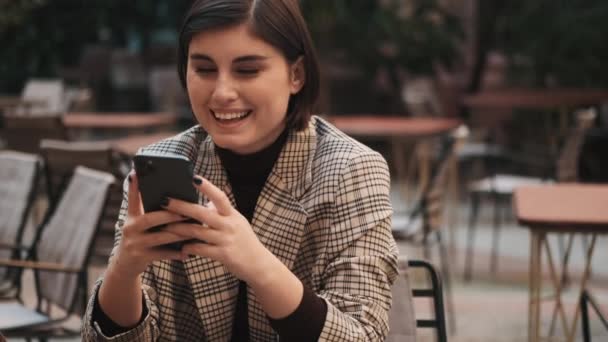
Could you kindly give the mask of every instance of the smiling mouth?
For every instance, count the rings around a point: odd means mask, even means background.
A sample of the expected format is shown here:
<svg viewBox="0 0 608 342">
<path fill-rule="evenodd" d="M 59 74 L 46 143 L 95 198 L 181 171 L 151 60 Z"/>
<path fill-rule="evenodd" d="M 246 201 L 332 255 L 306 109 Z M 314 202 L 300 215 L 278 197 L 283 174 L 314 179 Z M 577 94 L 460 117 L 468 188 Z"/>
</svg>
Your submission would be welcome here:
<svg viewBox="0 0 608 342">
<path fill-rule="evenodd" d="M 227 123 L 236 122 L 242 120 L 250 115 L 252 112 L 251 110 L 247 111 L 235 112 L 216 112 L 212 110 L 210 110 L 211 113 L 216 120 L 220 122 Z"/>
</svg>

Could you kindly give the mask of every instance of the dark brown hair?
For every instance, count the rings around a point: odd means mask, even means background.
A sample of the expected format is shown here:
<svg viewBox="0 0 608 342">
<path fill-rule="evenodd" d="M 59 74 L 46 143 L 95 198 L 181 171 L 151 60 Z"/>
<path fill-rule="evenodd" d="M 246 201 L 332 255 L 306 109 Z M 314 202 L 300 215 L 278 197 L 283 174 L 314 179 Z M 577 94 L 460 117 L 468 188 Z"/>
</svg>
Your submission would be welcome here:
<svg viewBox="0 0 608 342">
<path fill-rule="evenodd" d="M 299 57 L 303 57 L 303 64 L 305 72 L 305 81 L 302 89 L 296 94 L 291 96 L 287 111 L 287 127 L 297 130 L 303 130 L 307 125 L 319 95 L 320 79 L 318 62 L 310 35 L 297 0 L 196 0 L 186 14 L 179 36 L 178 65 L 178 73 L 183 87 L 187 88 L 186 77 L 189 45 L 194 35 L 204 31 L 246 23 L 250 25 L 253 33 L 280 51 L 289 63 L 294 63 Z"/>
</svg>

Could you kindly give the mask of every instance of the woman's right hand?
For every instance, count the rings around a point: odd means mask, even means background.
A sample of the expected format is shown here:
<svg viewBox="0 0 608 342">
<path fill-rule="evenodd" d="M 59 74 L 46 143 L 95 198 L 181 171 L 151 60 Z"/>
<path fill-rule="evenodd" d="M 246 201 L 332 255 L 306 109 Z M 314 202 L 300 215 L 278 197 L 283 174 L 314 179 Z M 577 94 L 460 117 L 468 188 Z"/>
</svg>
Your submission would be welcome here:
<svg viewBox="0 0 608 342">
<path fill-rule="evenodd" d="M 153 227 L 183 221 L 189 218 L 163 210 L 148 213 L 144 213 L 141 197 L 138 190 L 136 174 L 132 171 L 129 176 L 127 217 L 122 228 L 122 235 L 116 252 L 109 266 L 112 272 L 122 278 L 127 277 L 133 279 L 140 276 L 151 262 L 159 260 L 182 260 L 183 258 L 180 251 L 172 250 L 162 245 L 187 239 L 182 236 L 162 229 L 154 232 L 148 231 Z"/>
</svg>

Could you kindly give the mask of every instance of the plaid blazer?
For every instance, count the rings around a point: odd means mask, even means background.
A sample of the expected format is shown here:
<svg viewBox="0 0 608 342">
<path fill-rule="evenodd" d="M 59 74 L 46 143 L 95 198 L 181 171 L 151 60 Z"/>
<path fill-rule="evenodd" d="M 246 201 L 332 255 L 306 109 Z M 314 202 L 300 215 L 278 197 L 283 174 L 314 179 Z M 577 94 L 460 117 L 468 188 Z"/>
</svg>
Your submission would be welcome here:
<svg viewBox="0 0 608 342">
<path fill-rule="evenodd" d="M 306 285 L 326 301 L 328 309 L 319 341 L 383 341 L 388 333 L 388 314 L 391 304 L 391 286 L 397 274 L 397 248 L 391 233 L 392 210 L 389 198 L 390 178 L 386 162 L 381 155 L 349 137 L 319 117 L 314 116 L 306 130 L 290 133 L 259 197 L 252 221 L 252 226 L 260 241 Z M 150 313 L 137 327 L 111 339 L 104 336 L 91 316 L 95 292 L 89 302 L 83 323 L 83 341 L 230 341 L 239 281 L 218 262 L 198 256 L 184 261 L 160 261 L 152 263 L 142 277 L 145 301 Z M 146 147 L 151 150 L 178 153 L 186 156 L 195 163 L 195 172 L 224 190 L 234 205 L 234 199 L 228 179 L 214 148 L 213 140 L 196 126 L 176 136 Z M 273 330 L 254 293 L 248 290 L 248 315 L 251 341 L 278 341 L 278 336 Z M 120 238 L 126 212 L 126 194 L 117 222 L 115 249 Z M 101 278 L 93 290 L 98 291 Z"/>
</svg>

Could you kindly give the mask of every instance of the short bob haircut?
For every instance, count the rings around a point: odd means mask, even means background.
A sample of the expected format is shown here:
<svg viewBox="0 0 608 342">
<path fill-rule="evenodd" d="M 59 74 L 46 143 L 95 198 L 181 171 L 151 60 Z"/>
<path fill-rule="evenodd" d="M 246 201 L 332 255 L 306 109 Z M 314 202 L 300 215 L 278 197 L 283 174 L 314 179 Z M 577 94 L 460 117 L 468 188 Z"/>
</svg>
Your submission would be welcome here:
<svg viewBox="0 0 608 342">
<path fill-rule="evenodd" d="M 178 54 L 178 72 L 183 88 L 187 88 L 186 76 L 187 70 L 189 45 L 193 37 L 200 32 L 247 23 L 254 34 L 279 50 L 290 64 L 296 62 L 299 57 L 303 57 L 303 64 L 305 71 L 305 82 L 303 88 L 296 94 L 290 97 L 287 112 L 287 128 L 301 130 L 307 126 L 319 96 L 320 80 L 319 66 L 311 38 L 297 0 L 196 0 L 187 13 L 180 32 Z"/>
</svg>

